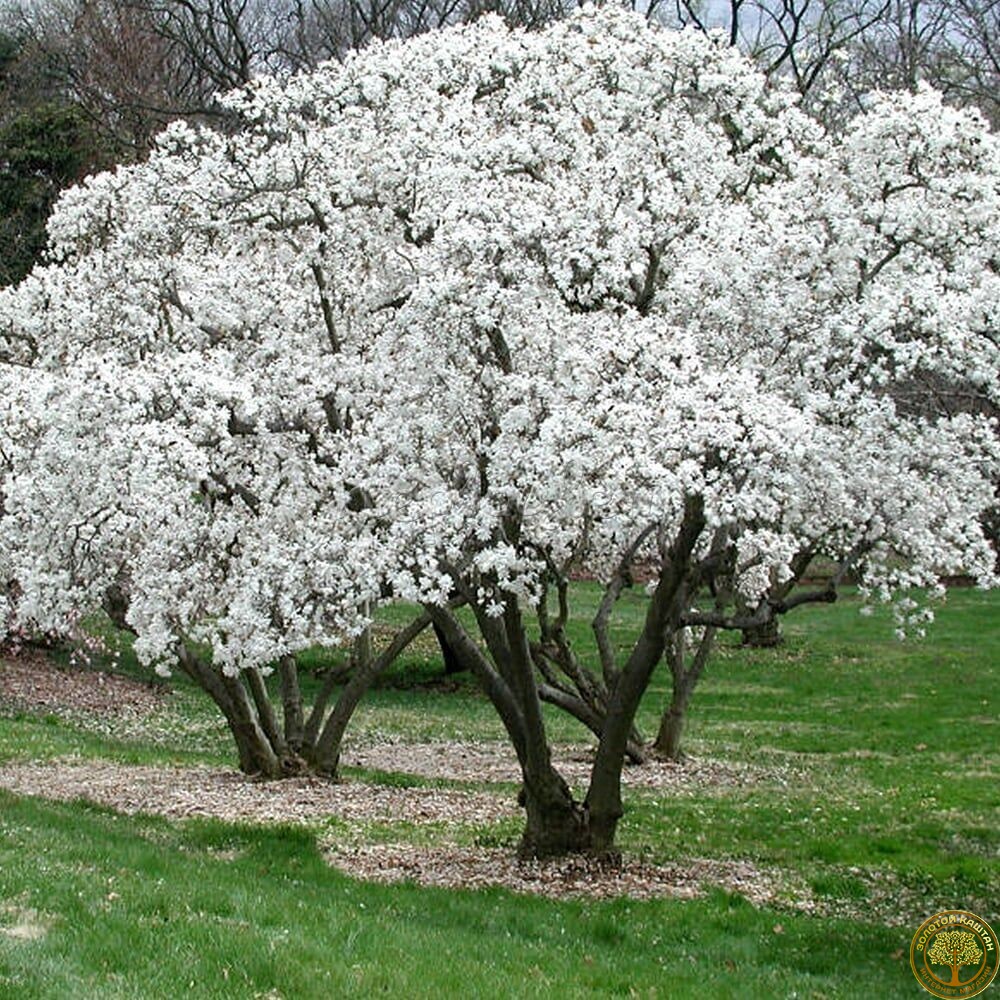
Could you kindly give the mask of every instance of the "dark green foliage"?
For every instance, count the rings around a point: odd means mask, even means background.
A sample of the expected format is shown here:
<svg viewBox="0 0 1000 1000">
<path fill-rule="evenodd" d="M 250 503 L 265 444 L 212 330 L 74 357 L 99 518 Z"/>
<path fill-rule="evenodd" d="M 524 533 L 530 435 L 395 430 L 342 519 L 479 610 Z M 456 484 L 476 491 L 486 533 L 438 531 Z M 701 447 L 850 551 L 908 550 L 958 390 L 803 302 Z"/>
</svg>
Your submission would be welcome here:
<svg viewBox="0 0 1000 1000">
<path fill-rule="evenodd" d="M 0 33 L 0 286 L 20 280 L 42 256 L 46 242 L 45 223 L 59 192 L 105 163 L 95 133 L 81 108 L 55 85 L 43 62 L 32 56 L 16 36 Z"/>
<path fill-rule="evenodd" d="M 45 224 L 55 199 L 63 188 L 79 180 L 94 167 L 97 156 L 96 144 L 82 113 L 72 105 L 53 101 L 13 114 L 0 127 L 0 284 L 9 284 L 20 280 L 40 257 L 46 242 Z"/>
</svg>

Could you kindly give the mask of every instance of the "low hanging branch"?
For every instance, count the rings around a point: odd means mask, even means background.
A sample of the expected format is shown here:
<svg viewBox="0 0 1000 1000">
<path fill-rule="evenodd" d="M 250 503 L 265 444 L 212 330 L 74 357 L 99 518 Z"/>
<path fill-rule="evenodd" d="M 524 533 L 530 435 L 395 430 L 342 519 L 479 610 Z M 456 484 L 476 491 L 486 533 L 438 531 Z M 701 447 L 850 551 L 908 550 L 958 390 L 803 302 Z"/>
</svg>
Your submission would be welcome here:
<svg viewBox="0 0 1000 1000">
<path fill-rule="evenodd" d="M 871 542 L 861 542 L 843 559 L 825 587 L 794 593 L 795 586 L 807 571 L 817 551 L 818 540 L 811 541 L 791 560 L 789 579 L 774 586 L 753 612 L 726 611 L 727 604 L 740 604 L 731 578 L 736 569 L 735 555 L 728 530 L 719 529 L 709 555 L 701 563 L 693 576 L 694 582 L 709 580 L 715 606 L 711 611 L 688 610 L 678 618 L 679 630 L 674 636 L 669 664 L 671 669 L 672 691 L 671 699 L 663 713 L 654 746 L 655 751 L 669 760 L 679 761 L 684 758 L 681 741 L 691 697 L 704 672 L 719 632 L 725 630 L 739 630 L 746 633 L 776 625 L 779 617 L 799 607 L 811 604 L 832 603 L 837 600 L 839 587 L 871 546 Z M 703 630 L 693 656 L 688 662 L 686 654 L 694 628 Z"/>
<path fill-rule="evenodd" d="M 717 629 L 738 630 L 754 629 L 772 622 L 775 618 L 803 605 L 819 603 L 835 603 L 839 597 L 838 589 L 864 556 L 872 547 L 873 542 L 865 541 L 860 543 L 843 559 L 825 587 L 798 593 L 791 593 L 794 585 L 808 567 L 814 552 L 813 548 L 809 546 L 807 558 L 798 557 L 793 562 L 793 575 L 789 581 L 776 587 L 761 601 L 756 610 L 749 614 L 734 613 L 728 614 L 718 609 L 711 612 L 691 611 L 682 616 L 681 624 L 688 627 L 712 627 Z"/>
</svg>

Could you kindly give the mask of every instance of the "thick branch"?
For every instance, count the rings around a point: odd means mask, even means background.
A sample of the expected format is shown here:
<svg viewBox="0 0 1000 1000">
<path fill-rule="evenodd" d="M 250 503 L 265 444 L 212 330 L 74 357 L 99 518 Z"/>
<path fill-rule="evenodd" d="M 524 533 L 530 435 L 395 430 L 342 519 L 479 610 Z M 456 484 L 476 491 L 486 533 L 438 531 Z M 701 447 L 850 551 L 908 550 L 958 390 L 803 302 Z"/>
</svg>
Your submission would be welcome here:
<svg viewBox="0 0 1000 1000">
<path fill-rule="evenodd" d="M 647 687 L 653 671 L 663 654 L 668 637 L 677 626 L 676 598 L 683 589 L 689 572 L 692 553 L 705 526 L 704 500 L 699 496 L 690 496 L 685 499 L 684 517 L 649 604 L 643 630 L 630 655 L 611 694 L 601 739 L 592 769 L 587 799 L 593 825 L 600 829 L 613 829 L 621 815 L 621 772 L 626 746 L 640 700 Z"/>
<path fill-rule="evenodd" d="M 332 668 L 326 672 L 323 683 L 314 701 L 313 706 L 305 726 L 303 736 L 303 747 L 308 748 L 314 747 L 322 726 L 327 705 L 335 687 L 348 679 L 355 668 L 353 657 L 348 663 L 338 668 Z"/>
<path fill-rule="evenodd" d="M 280 728 L 261 673 L 257 667 L 247 669 L 245 673 L 256 710 L 259 723 L 269 742 L 279 756 L 287 752 L 287 746 L 282 732 Z"/>
<path fill-rule="evenodd" d="M 564 690 L 547 684 L 539 684 L 538 691 L 540 699 L 565 711 L 584 725 L 596 736 L 600 738 L 603 726 L 604 717 L 591 709 L 583 700 Z M 626 745 L 626 753 L 631 763 L 640 764 L 645 763 L 646 755 L 641 742 L 633 736 Z"/>
<path fill-rule="evenodd" d="M 386 649 L 377 656 L 359 656 L 357 667 L 341 694 L 323 729 L 315 748 L 315 759 L 319 770 L 331 774 L 336 774 L 344 734 L 355 709 L 363 696 L 377 677 L 400 655 L 413 640 L 431 624 L 431 616 L 423 614 L 397 632 Z"/>
<path fill-rule="evenodd" d="M 705 626 L 730 630 L 741 630 L 757 628 L 770 622 L 776 615 L 786 613 L 796 607 L 809 603 L 834 603 L 838 597 L 836 589 L 828 587 L 821 590 L 799 594 L 784 600 L 775 600 L 767 599 L 753 614 L 747 615 L 734 614 L 729 616 L 721 612 L 689 612 L 681 617 L 680 624 L 687 626 Z"/>
<path fill-rule="evenodd" d="M 455 652 L 469 667 L 498 712 L 513 743 L 519 759 L 524 764 L 526 750 L 526 732 L 524 719 L 518 703 L 508 683 L 483 654 L 479 647 L 463 627 L 451 610 L 428 604 L 426 610 L 432 621 L 437 625 Z"/>
<path fill-rule="evenodd" d="M 304 727 L 302 698 L 298 678 L 298 667 L 294 655 L 285 655 L 279 662 L 279 675 L 283 706 L 285 739 L 290 749 L 297 753 L 301 748 L 303 743 Z"/>
<path fill-rule="evenodd" d="M 643 530 L 624 553 L 614 574 L 605 591 L 592 625 L 601 662 L 604 680 L 609 691 L 618 680 L 618 669 L 609 633 L 610 617 L 615 604 L 626 586 L 631 584 L 631 568 L 638 552 L 656 528 L 654 523 Z"/>
</svg>

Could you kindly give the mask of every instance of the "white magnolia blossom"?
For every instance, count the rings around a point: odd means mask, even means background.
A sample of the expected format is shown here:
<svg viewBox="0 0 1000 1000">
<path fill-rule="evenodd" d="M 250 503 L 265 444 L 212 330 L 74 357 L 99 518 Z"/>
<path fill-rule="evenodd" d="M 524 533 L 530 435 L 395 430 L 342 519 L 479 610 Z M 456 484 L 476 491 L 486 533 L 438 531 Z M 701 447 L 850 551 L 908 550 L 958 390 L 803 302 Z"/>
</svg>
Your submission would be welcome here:
<svg viewBox="0 0 1000 1000">
<path fill-rule="evenodd" d="M 232 136 L 171 125 L 147 162 L 94 177 L 63 195 L 50 222 L 51 262 L 0 295 L 3 568 L 21 587 L 21 615 L 49 628 L 122 582 L 142 657 L 167 661 L 183 636 L 211 642 L 217 662 L 233 670 L 356 633 L 377 601 L 399 597 L 439 605 L 460 585 L 492 616 L 512 597 L 532 605 L 551 566 L 608 576 L 642 536 L 635 559 L 651 559 L 675 538 L 689 497 L 701 497 L 707 522 L 699 553 L 724 531 L 735 549 L 737 590 L 750 603 L 787 577 L 800 550 L 855 559 L 871 592 L 884 595 L 964 570 L 991 584 L 994 556 L 978 524 L 999 470 L 995 427 L 976 413 L 945 414 L 902 405 L 902 390 L 945 382 L 997 404 L 1000 361 L 1000 144 L 979 117 L 944 107 L 936 94 L 876 95 L 842 135 L 828 135 L 732 49 L 700 34 L 655 29 L 636 16 L 601 8 L 531 34 L 508 30 L 497 18 L 399 43 L 380 44 L 284 83 L 265 78 L 226 98 L 245 126 Z"/>
</svg>

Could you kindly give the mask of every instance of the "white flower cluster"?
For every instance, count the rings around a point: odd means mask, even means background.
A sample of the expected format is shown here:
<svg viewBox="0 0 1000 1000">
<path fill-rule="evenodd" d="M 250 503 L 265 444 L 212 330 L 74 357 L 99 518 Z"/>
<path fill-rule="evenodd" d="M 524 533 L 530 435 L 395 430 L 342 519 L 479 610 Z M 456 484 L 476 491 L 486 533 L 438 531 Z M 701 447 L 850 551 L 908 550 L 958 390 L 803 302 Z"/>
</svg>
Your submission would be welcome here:
<svg viewBox="0 0 1000 1000">
<path fill-rule="evenodd" d="M 926 584 L 959 569 L 992 582 L 993 555 L 978 526 L 998 471 L 996 428 L 983 416 L 903 405 L 907 393 L 954 383 L 995 406 L 1000 394 L 1000 143 L 979 118 L 945 108 L 935 93 L 876 95 L 844 135 L 828 135 L 733 50 L 699 34 L 665 31 L 611 8 L 586 11 L 535 34 L 508 30 L 497 18 L 365 51 L 284 83 L 263 79 L 226 99 L 245 127 L 231 136 L 172 125 L 146 163 L 95 177 L 63 196 L 51 220 L 51 262 L 0 295 L 0 448 L 4 461 L 1 564 L 21 588 L 20 615 L 50 629 L 98 601 L 111 583 L 125 588 L 141 656 L 168 660 L 182 637 L 208 642 L 230 671 L 357 632 L 377 601 L 398 597 L 435 603 L 463 589 L 491 616 L 513 597 L 530 605 L 552 567 L 608 575 L 642 535 L 635 559 L 666 559 L 689 496 L 702 496 L 707 520 L 700 553 L 723 528 L 735 549 L 737 588 L 751 602 L 789 576 L 794 555 L 806 549 L 840 558 L 856 552 L 872 592 Z"/>
</svg>

